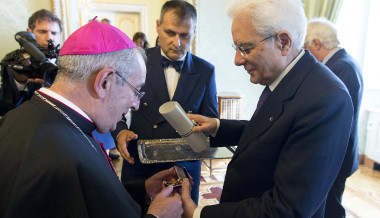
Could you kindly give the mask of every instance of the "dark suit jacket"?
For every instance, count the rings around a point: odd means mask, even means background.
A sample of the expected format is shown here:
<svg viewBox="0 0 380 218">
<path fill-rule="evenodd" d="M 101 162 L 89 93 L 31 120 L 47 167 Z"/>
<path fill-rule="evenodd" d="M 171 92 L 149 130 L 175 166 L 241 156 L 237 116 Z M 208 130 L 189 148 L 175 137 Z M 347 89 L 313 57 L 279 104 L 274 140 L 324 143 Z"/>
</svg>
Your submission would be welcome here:
<svg viewBox="0 0 380 218">
<path fill-rule="evenodd" d="M 140 101 L 140 107 L 138 111 L 133 111 L 130 129 L 139 135 L 139 139 L 152 139 L 175 138 L 180 138 L 180 136 L 170 124 L 165 119 L 159 112 L 159 107 L 166 102 L 170 101 L 165 78 L 164 70 L 161 63 L 161 47 L 156 47 L 145 50 L 148 58 L 146 82 L 142 89 L 146 93 Z M 185 61 L 172 101 L 177 101 L 183 107 L 184 111 L 203 115 L 211 117 L 218 117 L 216 88 L 214 66 L 202 59 L 188 52 Z M 144 171 L 138 167 L 143 167 L 140 163 L 137 153 L 136 140 L 130 142 L 128 149 L 131 154 L 135 159 L 136 163 L 133 167 L 138 171 Z M 163 165 L 156 170 L 154 167 L 161 164 L 151 164 L 147 166 L 145 178 L 167 167 Z M 113 135 L 127 126 L 120 122 L 116 131 L 113 132 Z M 125 160 L 123 165 L 128 164 Z M 131 174 L 134 172 L 127 171 Z"/>
<path fill-rule="evenodd" d="M 359 161 L 358 138 L 358 121 L 361 102 L 363 90 L 363 81 L 361 71 L 359 67 L 353 58 L 347 53 L 345 49 L 342 49 L 337 52 L 327 61 L 325 65 L 335 74 L 339 77 L 346 86 L 350 94 L 353 104 L 354 110 L 354 114 L 352 130 L 350 137 L 348 146 L 344 161 L 341 169 L 339 173 L 339 177 L 343 179 L 347 178 L 355 172 L 358 168 Z"/>
<path fill-rule="evenodd" d="M 353 114 L 351 99 L 345 86 L 331 71 L 317 61 L 307 50 L 304 55 L 283 79 L 267 98 L 260 111 L 249 121 L 221 120 L 220 128 L 215 139 L 212 143 L 219 146 L 232 145 L 238 142 L 237 150 L 228 166 L 220 204 L 203 208 L 200 217 L 323 217 L 323 210 L 327 194 L 335 179 L 342 164 L 350 133 Z"/>
<path fill-rule="evenodd" d="M 96 128 L 93 123 L 65 105 L 49 97 L 45 96 L 67 114 L 83 132 L 83 134 L 61 114 L 51 106 L 35 96 L 32 99 L 6 114 L 0 121 L 0 164 L 1 168 L 0 185 L 0 217 L 141 217 L 140 208 L 125 189 L 119 179 L 112 171 L 101 148 L 90 134 Z M 145 197 L 145 188 L 143 184 L 139 186 L 135 185 L 128 189 L 136 191 L 136 187 L 140 187 L 142 193 Z"/>
<path fill-rule="evenodd" d="M 27 85 L 28 90 L 24 93 L 20 92 L 17 87 L 16 83 L 15 83 L 13 74 L 10 68 L 8 67 L 2 66 L 1 69 L 0 95 L 0 117 L 3 116 L 9 111 L 17 107 L 21 104 L 30 99 L 35 91 L 42 87 L 42 85 L 38 83 L 33 83 L 29 82 Z"/>
</svg>

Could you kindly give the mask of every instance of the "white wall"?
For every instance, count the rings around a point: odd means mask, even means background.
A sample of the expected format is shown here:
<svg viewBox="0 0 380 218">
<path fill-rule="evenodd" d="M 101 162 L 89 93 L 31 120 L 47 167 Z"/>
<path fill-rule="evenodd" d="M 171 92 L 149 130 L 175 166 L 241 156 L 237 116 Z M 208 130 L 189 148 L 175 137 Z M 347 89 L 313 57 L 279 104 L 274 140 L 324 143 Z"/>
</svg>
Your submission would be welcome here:
<svg viewBox="0 0 380 218">
<path fill-rule="evenodd" d="M 226 14 L 226 7 L 229 1 L 230 0 L 199 0 L 198 3 L 198 55 L 213 64 L 216 69 L 216 80 L 218 93 L 227 92 L 236 92 L 242 94 L 242 112 L 241 119 L 245 119 L 249 120 L 254 112 L 258 100 L 263 88 L 263 86 L 250 83 L 250 77 L 242 66 L 238 67 L 234 65 L 234 61 L 235 51 L 232 47 L 231 25 L 232 21 Z"/>
<path fill-rule="evenodd" d="M 0 60 L 8 53 L 19 48 L 19 44 L 15 41 L 14 36 L 17 32 L 21 31 L 25 31 L 28 27 L 28 20 L 31 15 L 36 11 L 42 9 L 52 10 L 51 0 L 0 0 L 0 15 L 1 19 L 0 32 Z"/>
<path fill-rule="evenodd" d="M 378 25 L 379 15 L 378 11 L 380 5 L 378 0 L 362 0 L 359 5 L 356 0 L 344 0 L 339 17 L 336 24 L 341 44 L 356 60 L 362 69 L 362 73 L 364 82 L 364 88 L 359 121 L 359 153 L 364 154 L 366 149 L 367 139 L 367 131 L 369 111 L 380 108 L 380 90 L 379 85 L 380 79 L 377 61 L 377 54 L 380 47 L 377 42 L 379 30 Z"/>
</svg>

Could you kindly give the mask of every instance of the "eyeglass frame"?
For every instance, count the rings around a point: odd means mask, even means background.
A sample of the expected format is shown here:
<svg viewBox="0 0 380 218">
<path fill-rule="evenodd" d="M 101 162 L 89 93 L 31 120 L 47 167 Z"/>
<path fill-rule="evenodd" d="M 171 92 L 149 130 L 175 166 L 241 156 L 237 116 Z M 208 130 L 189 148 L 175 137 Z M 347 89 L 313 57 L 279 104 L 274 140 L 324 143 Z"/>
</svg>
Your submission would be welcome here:
<svg viewBox="0 0 380 218">
<path fill-rule="evenodd" d="M 134 94 L 138 101 L 139 100 L 145 95 L 145 92 L 144 91 L 140 91 L 136 88 L 130 83 L 122 76 L 116 71 L 115 70 L 115 74 L 119 76 L 123 81 L 127 83 L 130 88 L 134 91 Z"/>
<path fill-rule="evenodd" d="M 256 47 L 258 44 L 271 38 L 277 35 L 278 33 L 271 35 L 265 38 L 258 42 L 254 43 L 246 48 L 242 48 L 241 46 L 238 46 L 233 43 L 232 42 L 232 47 L 237 51 L 238 51 L 241 56 L 245 58 L 249 57 L 248 56 L 247 51 L 252 49 Z"/>
</svg>

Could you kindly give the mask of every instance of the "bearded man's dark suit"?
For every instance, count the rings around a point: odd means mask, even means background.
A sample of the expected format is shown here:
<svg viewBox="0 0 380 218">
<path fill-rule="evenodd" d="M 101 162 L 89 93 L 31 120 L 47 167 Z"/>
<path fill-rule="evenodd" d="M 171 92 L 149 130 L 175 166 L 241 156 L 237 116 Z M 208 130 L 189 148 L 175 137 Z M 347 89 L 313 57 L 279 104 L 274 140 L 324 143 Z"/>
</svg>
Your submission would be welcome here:
<svg viewBox="0 0 380 218">
<path fill-rule="evenodd" d="M 138 139 L 152 139 L 179 138 L 181 137 L 159 112 L 159 107 L 170 100 L 163 67 L 161 63 L 161 47 L 155 47 L 146 50 L 147 58 L 148 56 L 146 82 L 141 90 L 146 93 L 140 101 L 139 111 L 132 111 L 130 130 L 134 131 L 138 135 Z M 172 101 L 176 101 L 181 105 L 185 112 L 200 114 L 210 117 L 218 117 L 216 87 L 214 66 L 202 59 L 188 52 L 187 53 L 178 83 Z M 135 164 L 132 165 L 125 161 L 123 162 L 122 175 L 122 181 L 129 181 L 137 179 L 147 178 L 155 173 L 172 166 L 176 163 L 141 164 L 137 152 L 136 140 L 129 142 L 128 150 L 135 160 Z M 200 173 L 201 161 L 190 161 L 188 162 L 178 162 L 179 165 L 185 166 L 192 177 L 194 182 L 192 193 L 192 198 L 197 203 L 200 179 Z M 117 130 L 113 132 L 114 137 L 121 130 L 127 128 L 124 122 L 119 122 Z"/>
<path fill-rule="evenodd" d="M 340 171 L 337 179 L 330 191 L 329 194 L 326 205 L 326 217 L 331 217 L 335 218 L 340 217 L 345 217 L 345 212 L 344 208 L 341 204 L 342 197 L 345 186 L 346 179 L 354 173 L 358 169 L 359 161 L 358 136 L 358 121 L 363 89 L 363 81 L 361 71 L 354 59 L 347 53 L 345 49 L 341 49 L 334 54 L 325 64 L 333 73 L 339 77 L 346 86 L 350 94 L 353 104 L 354 110 L 353 125 L 346 154 Z"/>
<path fill-rule="evenodd" d="M 352 102 L 345 86 L 333 73 L 315 59 L 307 50 L 301 58 L 268 96 L 261 109 L 254 115 L 250 121 L 222 120 L 216 138 L 212 138 L 212 145 L 225 146 L 238 143 L 237 150 L 228 166 L 220 204 L 204 207 L 201 212 L 201 217 L 323 217 L 324 210 L 327 194 L 335 180 L 344 158 L 350 133 L 353 114 Z"/>
</svg>

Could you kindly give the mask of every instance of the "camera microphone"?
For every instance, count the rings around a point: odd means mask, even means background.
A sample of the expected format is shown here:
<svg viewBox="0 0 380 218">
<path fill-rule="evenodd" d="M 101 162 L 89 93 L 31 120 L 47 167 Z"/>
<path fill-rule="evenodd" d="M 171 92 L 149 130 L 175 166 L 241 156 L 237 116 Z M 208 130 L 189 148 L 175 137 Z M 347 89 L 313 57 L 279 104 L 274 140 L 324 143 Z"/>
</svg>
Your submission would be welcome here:
<svg viewBox="0 0 380 218">
<path fill-rule="evenodd" d="M 58 46 L 55 46 L 52 40 L 48 40 L 49 44 L 48 49 L 38 44 L 34 35 L 33 32 L 21 31 L 16 33 L 14 37 L 21 47 L 21 48 L 7 55 L 0 64 L 3 66 L 7 66 L 21 74 L 27 75 L 29 79 L 30 78 L 39 78 L 44 79 L 45 83 L 50 86 L 53 82 L 57 73 L 58 68 L 56 64 L 51 62 L 50 60 L 57 57 L 58 51 Z"/>
<path fill-rule="evenodd" d="M 46 56 L 31 42 L 36 42 L 35 38 L 33 33 L 25 31 L 22 31 L 15 34 L 15 39 L 25 50 L 28 53 L 39 62 L 43 62 L 46 60 Z"/>
</svg>

